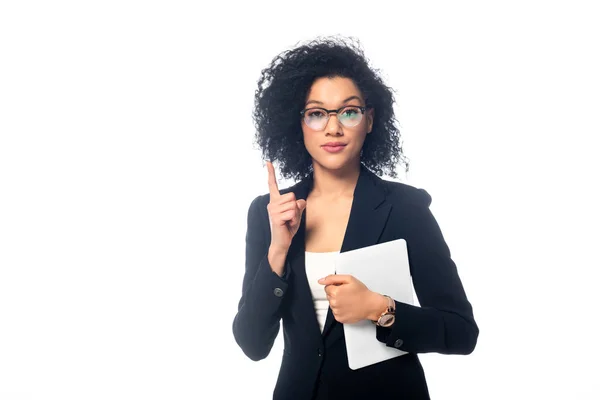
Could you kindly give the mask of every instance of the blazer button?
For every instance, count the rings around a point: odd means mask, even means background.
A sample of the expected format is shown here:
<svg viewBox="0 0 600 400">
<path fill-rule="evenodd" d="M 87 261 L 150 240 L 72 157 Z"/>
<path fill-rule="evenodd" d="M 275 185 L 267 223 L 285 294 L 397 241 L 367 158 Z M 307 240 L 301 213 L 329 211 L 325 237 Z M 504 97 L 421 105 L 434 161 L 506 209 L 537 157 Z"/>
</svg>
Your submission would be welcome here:
<svg viewBox="0 0 600 400">
<path fill-rule="evenodd" d="M 283 291 L 281 288 L 275 288 L 273 294 L 274 292 L 274 295 L 278 297 L 282 297 L 284 292 Z"/>
<path fill-rule="evenodd" d="M 319 348 L 318 351 L 318 356 L 321 357 L 322 357 L 323 353 L 322 349 Z"/>
<path fill-rule="evenodd" d="M 402 346 L 403 344 L 403 340 L 401 339 L 397 339 L 394 344 L 394 347 L 398 348 Z"/>
</svg>

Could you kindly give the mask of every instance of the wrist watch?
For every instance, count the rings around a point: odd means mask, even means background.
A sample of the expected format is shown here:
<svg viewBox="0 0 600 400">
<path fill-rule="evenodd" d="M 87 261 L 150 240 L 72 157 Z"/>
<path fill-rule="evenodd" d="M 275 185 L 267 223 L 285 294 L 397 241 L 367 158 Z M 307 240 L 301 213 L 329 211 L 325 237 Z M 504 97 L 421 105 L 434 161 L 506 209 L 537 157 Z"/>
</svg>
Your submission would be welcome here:
<svg viewBox="0 0 600 400">
<path fill-rule="evenodd" d="M 395 302 L 390 296 L 384 295 L 388 300 L 388 305 L 387 309 L 383 312 L 377 321 L 374 321 L 377 326 L 384 327 L 389 327 L 393 325 L 395 321 Z"/>
</svg>

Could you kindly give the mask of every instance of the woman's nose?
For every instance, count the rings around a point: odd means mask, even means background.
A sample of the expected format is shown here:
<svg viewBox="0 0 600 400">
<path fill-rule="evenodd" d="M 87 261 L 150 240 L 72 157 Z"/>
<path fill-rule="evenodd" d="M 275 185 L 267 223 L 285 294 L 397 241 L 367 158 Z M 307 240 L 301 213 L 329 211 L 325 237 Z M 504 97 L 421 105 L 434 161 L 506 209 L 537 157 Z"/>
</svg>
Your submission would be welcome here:
<svg viewBox="0 0 600 400">
<path fill-rule="evenodd" d="M 326 125 L 325 130 L 326 133 L 333 135 L 343 134 L 342 131 L 342 127 L 337 115 L 332 113 L 329 118 Z"/>
</svg>

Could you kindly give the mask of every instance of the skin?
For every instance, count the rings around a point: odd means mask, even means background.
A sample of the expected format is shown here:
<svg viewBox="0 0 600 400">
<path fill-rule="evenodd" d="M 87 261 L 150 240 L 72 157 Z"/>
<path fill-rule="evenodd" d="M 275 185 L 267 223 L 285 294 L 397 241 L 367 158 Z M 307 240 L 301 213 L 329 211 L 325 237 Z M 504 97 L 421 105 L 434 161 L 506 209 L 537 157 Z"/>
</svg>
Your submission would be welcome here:
<svg viewBox="0 0 600 400">
<path fill-rule="evenodd" d="M 314 185 L 308 199 L 308 203 L 332 204 L 337 202 L 349 210 L 354 191 L 360 172 L 360 154 L 366 135 L 372 131 L 374 110 L 369 108 L 358 126 L 349 128 L 342 125 L 336 115 L 332 113 L 324 129 L 320 131 L 315 131 L 302 122 L 304 144 L 313 161 L 314 177 Z M 318 280 L 324 287 L 333 314 L 340 323 L 352 323 L 367 319 L 376 321 L 383 312 L 387 310 L 388 301 L 384 296 L 368 289 L 361 281 L 350 275 L 330 275 Z M 282 277 L 285 259 L 293 238 L 298 230 L 302 215 L 307 206 L 307 201 L 296 199 L 293 193 L 279 195 L 273 164 L 267 162 L 270 202 L 267 206 L 271 229 L 271 243 L 268 256 L 273 271 Z M 316 79 L 307 96 L 305 108 L 316 107 L 335 109 L 349 105 L 364 106 L 365 102 L 361 92 L 351 79 L 339 77 Z M 328 142 L 343 142 L 346 146 L 340 153 L 329 153 L 321 147 Z"/>
</svg>

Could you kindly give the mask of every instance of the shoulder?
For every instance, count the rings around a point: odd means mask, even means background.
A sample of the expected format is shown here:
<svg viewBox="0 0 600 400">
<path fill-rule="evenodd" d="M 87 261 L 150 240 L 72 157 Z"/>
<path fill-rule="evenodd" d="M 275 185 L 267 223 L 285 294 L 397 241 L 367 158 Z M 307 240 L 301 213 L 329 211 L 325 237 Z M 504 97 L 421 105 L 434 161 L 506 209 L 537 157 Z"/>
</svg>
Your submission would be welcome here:
<svg viewBox="0 0 600 400">
<path fill-rule="evenodd" d="M 263 210 L 266 212 L 266 209 L 269 202 L 269 195 L 268 193 L 266 194 L 262 194 L 255 197 L 251 202 L 248 211 L 249 217 L 253 215 L 260 215 Z"/>
<path fill-rule="evenodd" d="M 405 183 L 388 180 L 382 178 L 378 178 L 378 183 L 384 190 L 386 194 L 386 200 L 391 202 L 396 205 L 402 205 L 408 207 L 428 208 L 432 201 L 432 197 L 425 189 L 416 187 Z"/>
</svg>

